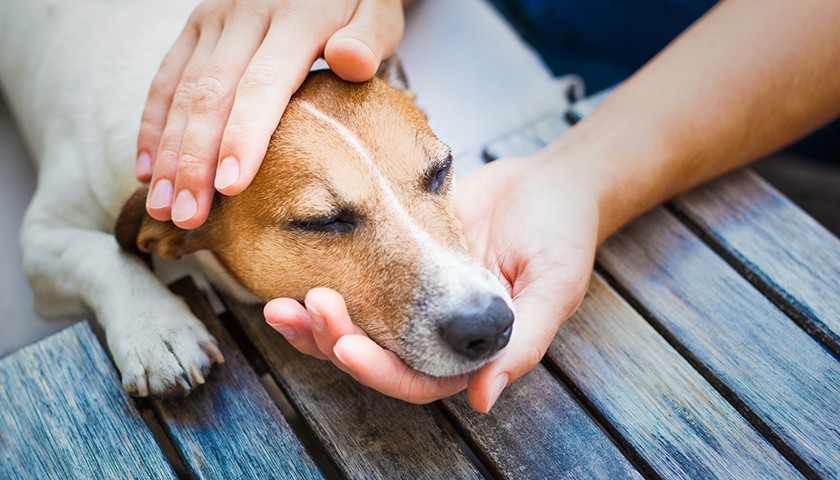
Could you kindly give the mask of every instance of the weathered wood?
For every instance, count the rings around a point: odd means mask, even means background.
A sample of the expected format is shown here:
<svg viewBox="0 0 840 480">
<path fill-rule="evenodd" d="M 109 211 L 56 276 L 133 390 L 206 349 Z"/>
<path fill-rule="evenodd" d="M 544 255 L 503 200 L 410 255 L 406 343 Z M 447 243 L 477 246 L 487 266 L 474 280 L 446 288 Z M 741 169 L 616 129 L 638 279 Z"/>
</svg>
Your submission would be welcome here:
<svg viewBox="0 0 840 480">
<path fill-rule="evenodd" d="M 464 393 L 443 401 L 442 405 L 458 429 L 491 469 L 493 474 L 501 478 L 596 479 L 641 478 L 641 476 L 607 436 L 576 402 L 559 382 L 543 366 L 539 366 L 506 388 L 489 414 L 478 414 L 469 406 Z"/>
<path fill-rule="evenodd" d="M 184 297 L 191 309 L 205 324 L 217 340 L 226 360 L 224 365 L 214 367 L 205 384 L 187 397 L 153 401 L 155 411 L 194 477 L 203 479 L 260 478 L 323 478 L 322 474 L 293 432 L 275 403 L 265 390 L 259 379 L 211 309 L 202 293 L 186 278 L 170 286 L 174 292 Z"/>
<path fill-rule="evenodd" d="M 122 388 L 117 374 L 87 323 L 81 322 L 0 360 L 0 478 L 120 479 L 133 478 L 176 478 L 149 429 Z"/>
<path fill-rule="evenodd" d="M 748 170 L 742 170 L 731 174 L 679 197 L 673 201 L 674 208 L 699 229 L 724 257 L 789 315 L 830 349 L 836 356 L 840 356 L 840 240 L 756 174 Z"/>
<path fill-rule="evenodd" d="M 660 208 L 644 216 L 614 236 L 599 250 L 598 257 L 601 264 L 634 301 L 639 303 L 658 330 L 735 405 L 803 472 L 813 471 L 828 477 L 840 477 L 840 436 L 837 429 L 837 420 L 840 416 L 840 363 L 826 350 L 799 328 L 767 299 L 675 218 Z"/>
<path fill-rule="evenodd" d="M 408 404 L 379 394 L 361 385 L 329 363 L 300 354 L 266 324 L 260 308 L 243 305 L 225 298 L 228 309 L 241 325 L 247 336 L 267 362 L 270 370 L 304 420 L 309 424 L 317 437 L 342 473 L 349 478 L 368 479 L 412 478 L 423 479 L 456 478 L 480 478 L 480 474 L 459 449 L 455 443 L 435 420 L 426 407 Z"/>
<path fill-rule="evenodd" d="M 597 411 L 601 412 L 610 428 L 626 441 L 647 465 L 664 478 L 766 478 L 789 478 L 798 476 L 796 470 L 732 407 L 629 305 L 598 276 L 594 274 L 587 295 L 579 311 L 561 327 L 548 352 L 549 361 L 554 363 Z"/>
</svg>

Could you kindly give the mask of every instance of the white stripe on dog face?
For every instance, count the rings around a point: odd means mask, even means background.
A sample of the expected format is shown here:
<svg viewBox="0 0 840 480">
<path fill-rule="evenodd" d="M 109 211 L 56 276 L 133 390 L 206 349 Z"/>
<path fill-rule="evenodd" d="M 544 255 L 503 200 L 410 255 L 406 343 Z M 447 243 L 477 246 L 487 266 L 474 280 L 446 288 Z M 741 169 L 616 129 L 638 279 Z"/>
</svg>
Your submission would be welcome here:
<svg viewBox="0 0 840 480">
<path fill-rule="evenodd" d="M 412 236 L 418 243 L 423 258 L 422 281 L 438 287 L 437 291 L 444 292 L 436 298 L 433 308 L 441 312 L 455 311 L 476 295 L 482 293 L 493 293 L 505 299 L 512 309 L 512 304 L 504 288 L 498 280 L 465 253 L 458 252 L 439 243 L 411 217 L 359 138 L 346 127 L 307 101 L 299 101 L 302 108 L 320 121 L 331 127 L 362 159 L 379 185 L 385 200 L 394 213 L 407 227 Z M 440 343 L 437 324 L 425 326 L 427 342 L 436 345 Z M 432 354 L 430 364 L 436 364 L 440 359 Z M 449 358 L 450 352 L 439 358 Z M 439 350 L 449 352 L 446 347 Z M 434 314 L 429 318 L 437 318 Z"/>
<path fill-rule="evenodd" d="M 302 100 L 299 104 L 308 112 L 319 120 L 333 128 L 339 135 L 364 161 L 366 166 L 372 173 L 384 195 L 386 202 L 408 228 L 414 238 L 422 242 L 433 241 L 428 233 L 419 226 L 408 213 L 385 177 L 374 162 L 370 154 L 364 147 L 360 139 L 346 127 L 310 103 Z"/>
</svg>

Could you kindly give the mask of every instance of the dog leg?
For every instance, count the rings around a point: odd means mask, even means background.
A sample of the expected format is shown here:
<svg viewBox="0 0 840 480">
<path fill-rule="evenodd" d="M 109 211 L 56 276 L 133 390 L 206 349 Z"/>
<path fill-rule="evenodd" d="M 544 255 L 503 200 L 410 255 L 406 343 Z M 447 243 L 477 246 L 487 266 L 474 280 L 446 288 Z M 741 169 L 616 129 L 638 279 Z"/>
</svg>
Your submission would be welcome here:
<svg viewBox="0 0 840 480">
<path fill-rule="evenodd" d="M 59 225 L 27 218 L 22 233 L 24 268 L 36 295 L 36 302 L 53 303 L 57 299 L 65 305 L 78 309 L 80 302 L 93 307 L 98 320 L 105 330 L 108 345 L 127 391 L 136 396 L 162 396 L 186 394 L 203 382 L 213 363 L 223 363 L 224 359 L 214 339 L 199 320 L 192 314 L 183 300 L 170 292 L 152 273 L 142 261 L 121 251 L 112 234 L 95 230 Z"/>
</svg>

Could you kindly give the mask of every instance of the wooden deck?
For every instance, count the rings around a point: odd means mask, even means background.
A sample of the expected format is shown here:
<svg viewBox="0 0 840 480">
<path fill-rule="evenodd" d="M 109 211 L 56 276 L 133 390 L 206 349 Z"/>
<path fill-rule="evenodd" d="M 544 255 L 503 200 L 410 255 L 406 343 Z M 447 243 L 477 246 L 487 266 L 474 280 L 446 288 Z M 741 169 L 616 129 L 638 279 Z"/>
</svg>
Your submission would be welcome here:
<svg viewBox="0 0 840 480">
<path fill-rule="evenodd" d="M 598 252 L 596 272 L 581 310 L 561 328 L 541 366 L 511 385 L 488 416 L 472 412 L 462 395 L 427 406 L 408 405 L 367 390 L 329 364 L 299 355 L 263 321 L 260 310 L 225 301 L 225 312 L 217 315 L 190 279 L 172 285 L 216 336 L 227 359 L 195 394 L 183 399 L 133 401 L 122 391 L 116 372 L 92 327 L 83 322 L 0 360 L 0 478 L 484 478 L 840 478 L 840 241 L 752 172 L 742 170 L 689 193 L 639 219 L 607 242 Z"/>
</svg>

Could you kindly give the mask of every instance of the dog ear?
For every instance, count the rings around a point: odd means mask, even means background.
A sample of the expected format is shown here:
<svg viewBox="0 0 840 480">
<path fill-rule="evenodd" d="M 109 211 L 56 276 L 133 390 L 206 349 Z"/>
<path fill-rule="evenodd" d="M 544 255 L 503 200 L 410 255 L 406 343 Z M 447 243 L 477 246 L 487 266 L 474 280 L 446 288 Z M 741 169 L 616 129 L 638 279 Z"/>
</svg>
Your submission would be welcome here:
<svg viewBox="0 0 840 480">
<path fill-rule="evenodd" d="M 206 231 L 203 227 L 195 230 L 184 230 L 178 227 L 171 222 L 161 222 L 150 217 L 146 211 L 145 202 L 149 187 L 145 184 L 132 194 L 124 205 L 118 217 L 115 228 L 115 236 L 122 249 L 130 253 L 146 258 L 149 254 L 154 253 L 167 260 L 175 260 L 186 254 L 207 248 L 208 244 Z"/>
<path fill-rule="evenodd" d="M 376 77 L 384 81 L 405 95 L 413 102 L 416 97 L 415 93 L 410 89 L 401 61 L 398 56 L 395 54 L 390 57 L 382 61 L 376 73 Z"/>
</svg>

